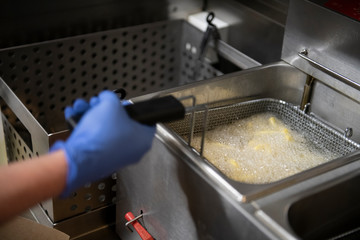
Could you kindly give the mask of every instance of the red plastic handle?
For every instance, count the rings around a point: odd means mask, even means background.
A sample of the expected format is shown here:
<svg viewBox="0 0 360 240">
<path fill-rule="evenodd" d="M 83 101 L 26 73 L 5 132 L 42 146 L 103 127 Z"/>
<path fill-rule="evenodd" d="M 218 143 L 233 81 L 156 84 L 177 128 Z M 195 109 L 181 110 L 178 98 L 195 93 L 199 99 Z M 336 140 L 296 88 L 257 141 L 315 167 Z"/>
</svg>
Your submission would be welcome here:
<svg viewBox="0 0 360 240">
<path fill-rule="evenodd" d="M 136 219 L 135 221 L 131 222 L 132 225 L 135 229 L 141 238 L 143 240 L 154 240 L 154 239 L 144 228 Z M 128 221 L 130 221 L 134 219 L 136 217 L 130 212 L 129 212 L 125 214 L 125 219 Z"/>
</svg>

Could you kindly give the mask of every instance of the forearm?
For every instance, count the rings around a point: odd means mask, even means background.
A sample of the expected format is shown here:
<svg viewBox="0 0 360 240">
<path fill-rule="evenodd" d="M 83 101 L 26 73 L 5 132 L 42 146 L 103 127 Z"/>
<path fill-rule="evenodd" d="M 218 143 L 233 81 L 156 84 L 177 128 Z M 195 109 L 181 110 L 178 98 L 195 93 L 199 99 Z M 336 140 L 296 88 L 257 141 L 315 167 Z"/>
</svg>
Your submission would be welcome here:
<svg viewBox="0 0 360 240">
<path fill-rule="evenodd" d="M 31 159 L 21 162 L 12 163 L 7 166 L 0 167 L 0 181 L 1 185 L 0 192 L 0 223 L 24 211 L 37 203 L 52 197 L 58 196 L 64 189 L 66 184 L 67 164 L 64 152 L 60 150 L 37 158 Z"/>
</svg>

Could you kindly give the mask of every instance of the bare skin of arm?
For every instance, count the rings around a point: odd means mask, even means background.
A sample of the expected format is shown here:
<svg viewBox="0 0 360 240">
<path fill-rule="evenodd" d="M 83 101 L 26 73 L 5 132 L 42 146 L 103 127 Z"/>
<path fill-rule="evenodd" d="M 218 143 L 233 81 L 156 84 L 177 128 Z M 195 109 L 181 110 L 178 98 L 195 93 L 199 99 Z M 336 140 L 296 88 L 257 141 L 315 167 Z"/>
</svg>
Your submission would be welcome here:
<svg viewBox="0 0 360 240">
<path fill-rule="evenodd" d="M 40 202 L 53 197 L 59 196 L 64 189 L 66 184 L 67 168 L 65 153 L 61 150 L 52 153 L 46 154 L 46 155 L 24 161 L 11 163 L 9 165 L 0 167 L 0 224 L 16 216 L 31 207 Z"/>
</svg>

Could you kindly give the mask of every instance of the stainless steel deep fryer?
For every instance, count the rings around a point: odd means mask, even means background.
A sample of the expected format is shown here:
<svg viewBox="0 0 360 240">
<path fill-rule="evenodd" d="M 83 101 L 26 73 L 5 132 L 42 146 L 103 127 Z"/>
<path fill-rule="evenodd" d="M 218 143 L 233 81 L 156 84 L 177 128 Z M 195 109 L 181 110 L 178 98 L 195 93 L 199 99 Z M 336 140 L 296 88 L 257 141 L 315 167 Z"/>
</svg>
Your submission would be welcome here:
<svg viewBox="0 0 360 240">
<path fill-rule="evenodd" d="M 178 239 L 185 235 L 189 239 L 314 239 L 344 238 L 358 234 L 359 228 L 360 190 L 354 186 L 359 185 L 360 162 L 359 142 L 360 138 L 360 99 L 358 39 L 359 22 L 343 16 L 324 7 L 321 1 L 290 1 L 283 46 L 282 61 L 219 77 L 185 86 L 140 97 L 138 100 L 169 94 L 180 97 L 194 94 L 199 105 L 204 104 L 208 107 L 208 128 L 259 112 L 274 112 L 296 129 L 301 129 L 316 146 L 337 152 L 340 157 L 302 172 L 275 182 L 264 184 L 249 184 L 233 181 L 225 176 L 188 143 L 189 120 L 158 127 L 157 135 L 151 150 L 139 165 L 119 170 L 118 189 L 122 197 L 130 200 L 117 203 L 117 230 L 121 238 L 136 239 L 137 235 L 126 230 L 124 226 L 126 222 L 123 216 L 127 211 L 132 211 L 136 217 L 141 214 L 143 223 L 155 238 Z M 203 132 L 204 113 L 200 111 L 196 115 L 195 132 Z"/>
<path fill-rule="evenodd" d="M 283 62 L 277 63 L 219 77 L 214 79 L 156 93 L 134 99 L 139 101 L 148 98 L 170 94 L 179 97 L 194 94 L 200 105 L 205 104 L 208 108 L 208 130 L 216 126 L 229 123 L 234 120 L 263 112 L 274 113 L 297 130 L 303 131 L 309 140 L 319 148 L 336 152 L 340 157 L 315 167 L 275 182 L 264 184 L 251 184 L 234 181 L 223 174 L 192 147 L 188 145 L 191 114 L 182 121 L 158 126 L 157 135 L 151 150 L 138 165 L 119 170 L 117 184 L 118 194 L 124 201 L 117 202 L 117 230 L 121 238 L 136 239 L 137 235 L 127 231 L 124 225 L 126 221 L 122 216 L 128 211 L 132 211 L 135 216 L 142 214 L 144 226 L 158 238 L 174 239 L 181 238 L 184 234 L 194 239 L 210 235 L 216 238 L 247 238 L 252 237 L 256 239 L 290 239 L 295 235 L 286 220 L 288 208 L 295 201 L 309 194 L 306 188 L 315 188 L 311 191 L 319 190 L 336 183 L 344 176 L 352 176 L 359 170 L 359 145 L 354 138 L 345 137 L 346 129 L 335 128 L 315 115 L 300 110 L 303 90 L 307 78 L 306 74 Z M 205 111 L 195 112 L 195 132 L 202 134 Z M 358 196 L 355 192 L 341 198 Z M 359 126 L 351 125 L 357 133 Z M 308 216 L 317 213 L 304 211 Z M 328 201 L 325 196 L 321 196 L 322 201 Z M 343 98 L 342 93 L 335 97 Z M 275 220 L 282 222 L 280 227 Z M 292 194 L 290 200 L 287 194 Z M 276 201 L 281 198 L 281 204 Z M 301 219 L 306 222 L 306 216 Z M 280 232 L 285 228 L 287 232 Z M 292 215 L 293 220 L 297 217 Z"/>
</svg>

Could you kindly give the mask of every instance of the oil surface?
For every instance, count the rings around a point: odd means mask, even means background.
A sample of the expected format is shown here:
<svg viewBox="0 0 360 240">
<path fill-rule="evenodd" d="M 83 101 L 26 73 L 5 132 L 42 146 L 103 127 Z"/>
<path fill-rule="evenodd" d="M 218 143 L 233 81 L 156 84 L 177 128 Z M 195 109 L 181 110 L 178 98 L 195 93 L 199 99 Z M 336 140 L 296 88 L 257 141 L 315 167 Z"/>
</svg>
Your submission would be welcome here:
<svg viewBox="0 0 360 240">
<path fill-rule="evenodd" d="M 245 119 L 239 120 L 229 125 L 219 126 L 214 129 L 207 132 L 205 137 L 204 152 L 204 157 L 209 161 L 228 177 L 236 181 L 256 184 L 273 182 L 295 174 L 323 163 L 335 158 L 335 154 L 315 148 L 311 142 L 307 141 L 303 135 L 293 130 L 278 118 L 269 113 L 261 113 Z M 201 136 L 195 136 L 192 144 L 195 149 L 199 150 L 201 140 Z"/>
</svg>

